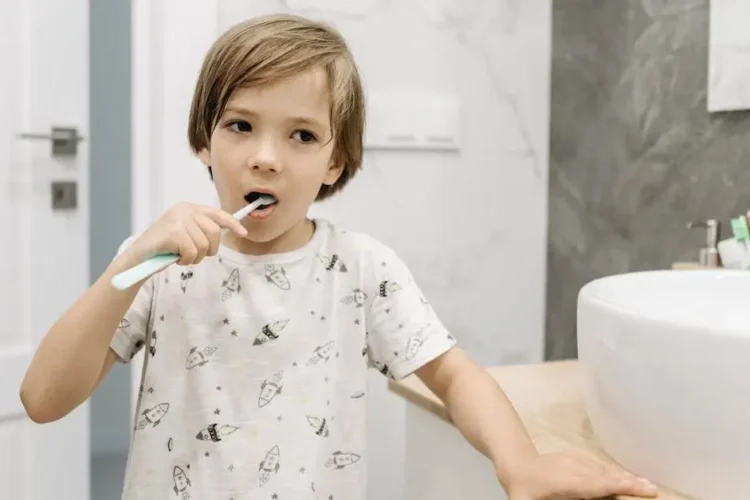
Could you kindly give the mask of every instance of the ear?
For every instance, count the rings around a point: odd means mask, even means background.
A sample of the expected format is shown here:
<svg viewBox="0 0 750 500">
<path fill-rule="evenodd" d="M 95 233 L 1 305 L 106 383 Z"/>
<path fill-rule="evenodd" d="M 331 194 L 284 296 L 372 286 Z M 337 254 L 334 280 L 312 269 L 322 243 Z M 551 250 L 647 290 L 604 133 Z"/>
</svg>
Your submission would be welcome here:
<svg viewBox="0 0 750 500">
<path fill-rule="evenodd" d="M 344 165 L 331 160 L 328 170 L 325 175 L 323 180 L 323 184 L 326 185 L 331 186 L 336 183 L 342 174 L 344 170 Z"/>
<path fill-rule="evenodd" d="M 205 166 L 210 168 L 211 163 L 210 152 L 207 148 L 203 148 L 197 155 L 199 159 L 204 165 Z"/>
</svg>

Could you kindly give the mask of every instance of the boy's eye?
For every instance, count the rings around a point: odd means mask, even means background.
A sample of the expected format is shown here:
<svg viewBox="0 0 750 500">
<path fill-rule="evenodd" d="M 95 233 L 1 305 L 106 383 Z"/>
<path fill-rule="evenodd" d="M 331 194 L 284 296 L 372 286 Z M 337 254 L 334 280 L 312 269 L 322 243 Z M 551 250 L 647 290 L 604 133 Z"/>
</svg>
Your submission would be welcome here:
<svg viewBox="0 0 750 500">
<path fill-rule="evenodd" d="M 251 124 L 245 121 L 236 121 L 229 124 L 230 130 L 237 132 L 251 132 L 252 128 Z"/>
<path fill-rule="evenodd" d="M 315 135 L 311 132 L 305 130 L 301 130 L 296 132 L 295 132 L 294 136 L 300 141 L 304 143 L 310 143 L 316 141 L 316 139 Z"/>
</svg>

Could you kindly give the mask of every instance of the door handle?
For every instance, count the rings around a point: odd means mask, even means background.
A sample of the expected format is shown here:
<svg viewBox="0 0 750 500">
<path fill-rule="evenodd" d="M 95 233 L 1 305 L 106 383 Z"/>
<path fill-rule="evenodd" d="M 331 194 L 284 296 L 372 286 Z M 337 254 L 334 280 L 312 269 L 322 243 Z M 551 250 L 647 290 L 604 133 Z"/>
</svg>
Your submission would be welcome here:
<svg viewBox="0 0 750 500">
<path fill-rule="evenodd" d="M 51 152 L 53 156 L 75 156 L 78 151 L 78 142 L 84 140 L 84 137 L 78 135 L 78 130 L 74 127 L 52 127 L 51 134 L 27 133 L 22 133 L 17 136 L 22 139 L 41 140 L 51 140 Z"/>
</svg>

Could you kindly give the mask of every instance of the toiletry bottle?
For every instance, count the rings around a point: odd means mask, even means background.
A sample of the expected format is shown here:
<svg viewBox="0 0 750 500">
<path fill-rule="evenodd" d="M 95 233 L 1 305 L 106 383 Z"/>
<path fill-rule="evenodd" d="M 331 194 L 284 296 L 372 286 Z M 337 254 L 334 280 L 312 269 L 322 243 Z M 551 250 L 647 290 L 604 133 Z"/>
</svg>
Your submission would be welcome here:
<svg viewBox="0 0 750 500">
<path fill-rule="evenodd" d="M 728 269 L 738 269 L 747 270 L 750 266 L 750 228 L 748 225 L 748 215 L 741 215 L 730 219 L 732 233 L 732 237 L 719 242 L 717 246 L 722 264 L 722 266 Z"/>
</svg>

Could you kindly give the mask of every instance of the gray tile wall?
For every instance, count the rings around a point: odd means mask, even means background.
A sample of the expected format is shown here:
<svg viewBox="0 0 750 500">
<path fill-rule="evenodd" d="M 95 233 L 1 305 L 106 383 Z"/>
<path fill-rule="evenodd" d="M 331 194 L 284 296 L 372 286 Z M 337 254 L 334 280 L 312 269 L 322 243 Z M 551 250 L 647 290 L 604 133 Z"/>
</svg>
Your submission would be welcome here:
<svg viewBox="0 0 750 500">
<path fill-rule="evenodd" d="M 750 209 L 750 113 L 708 114 L 706 108 L 709 3 L 705 0 L 555 0 L 553 14 L 553 55 L 551 89 L 551 144 L 546 336 L 546 358 L 551 359 L 576 358 L 576 293 L 588 281 L 606 275 L 628 271 L 667 268 L 677 260 L 695 260 L 706 233 L 686 229 L 687 221 L 720 218 L 728 235 L 728 218 Z"/>
</svg>

